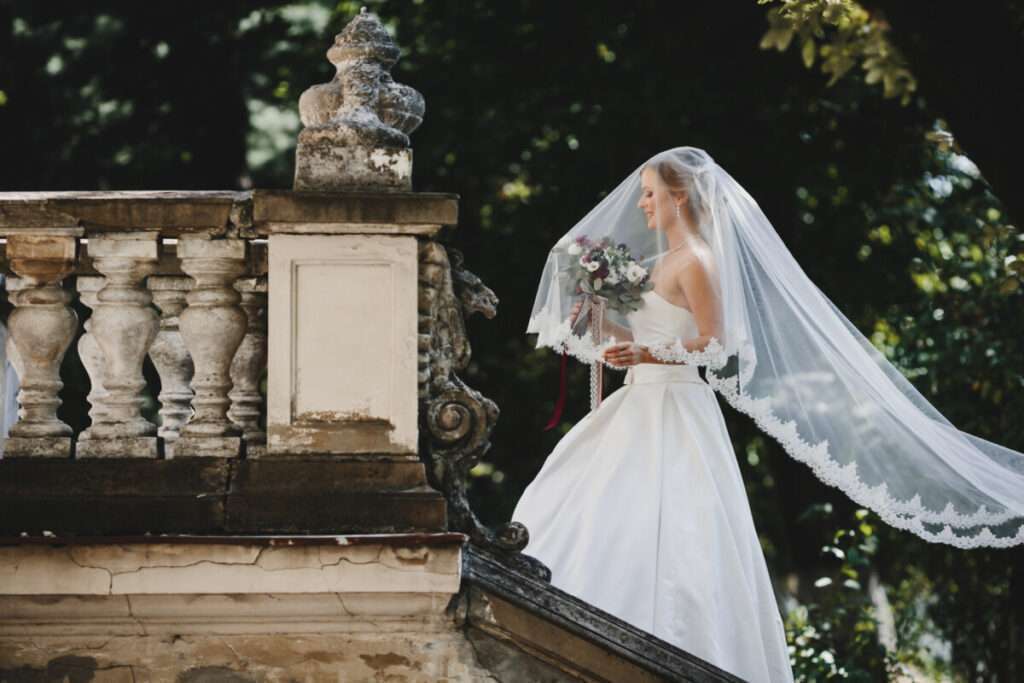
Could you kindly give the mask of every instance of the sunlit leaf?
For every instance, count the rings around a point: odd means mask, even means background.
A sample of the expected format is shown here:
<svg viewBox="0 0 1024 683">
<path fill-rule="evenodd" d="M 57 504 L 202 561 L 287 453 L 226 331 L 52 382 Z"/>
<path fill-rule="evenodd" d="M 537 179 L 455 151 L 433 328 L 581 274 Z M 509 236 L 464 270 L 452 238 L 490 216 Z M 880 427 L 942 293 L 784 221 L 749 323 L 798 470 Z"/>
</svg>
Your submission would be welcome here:
<svg viewBox="0 0 1024 683">
<path fill-rule="evenodd" d="M 816 50 L 815 49 L 815 45 L 814 40 L 809 38 L 804 41 L 801 49 L 801 53 L 804 65 L 808 68 L 812 67 L 814 63 Z"/>
</svg>

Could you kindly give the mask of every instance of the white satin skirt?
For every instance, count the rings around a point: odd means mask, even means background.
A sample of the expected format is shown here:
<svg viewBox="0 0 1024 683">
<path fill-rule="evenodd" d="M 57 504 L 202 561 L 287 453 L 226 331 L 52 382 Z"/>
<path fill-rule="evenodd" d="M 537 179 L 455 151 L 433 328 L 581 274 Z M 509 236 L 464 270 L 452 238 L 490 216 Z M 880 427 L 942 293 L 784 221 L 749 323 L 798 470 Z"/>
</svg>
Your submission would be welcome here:
<svg viewBox="0 0 1024 683">
<path fill-rule="evenodd" d="M 531 539 L 524 552 L 541 560 L 552 570 L 553 585 L 747 681 L 793 681 L 782 622 L 734 452 L 717 399 L 693 366 L 644 364 L 629 370 L 624 387 L 606 397 L 599 408 L 586 416 L 561 439 L 517 504 L 512 519 L 527 525 Z"/>
</svg>

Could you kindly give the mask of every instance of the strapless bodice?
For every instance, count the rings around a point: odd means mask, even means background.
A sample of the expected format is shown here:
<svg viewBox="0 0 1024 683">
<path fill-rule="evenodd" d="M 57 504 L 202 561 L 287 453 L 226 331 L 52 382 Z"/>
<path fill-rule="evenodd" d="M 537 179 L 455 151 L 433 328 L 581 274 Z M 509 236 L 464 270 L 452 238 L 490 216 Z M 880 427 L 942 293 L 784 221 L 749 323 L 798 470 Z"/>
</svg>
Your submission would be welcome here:
<svg viewBox="0 0 1024 683">
<path fill-rule="evenodd" d="M 698 336 L 697 324 L 691 312 L 670 302 L 652 289 L 642 295 L 644 305 L 627 316 L 635 343 L 643 345 L 671 344 L 679 340 L 686 340 Z M 628 384 L 676 382 L 697 382 L 704 384 L 696 366 L 680 364 L 642 364 L 631 367 L 624 380 Z"/>
<path fill-rule="evenodd" d="M 686 309 L 671 303 L 652 289 L 642 293 L 644 305 L 634 312 L 628 314 L 627 318 L 635 341 L 641 344 L 671 343 L 678 339 L 687 339 L 697 336 L 698 330 L 692 313 Z"/>
</svg>

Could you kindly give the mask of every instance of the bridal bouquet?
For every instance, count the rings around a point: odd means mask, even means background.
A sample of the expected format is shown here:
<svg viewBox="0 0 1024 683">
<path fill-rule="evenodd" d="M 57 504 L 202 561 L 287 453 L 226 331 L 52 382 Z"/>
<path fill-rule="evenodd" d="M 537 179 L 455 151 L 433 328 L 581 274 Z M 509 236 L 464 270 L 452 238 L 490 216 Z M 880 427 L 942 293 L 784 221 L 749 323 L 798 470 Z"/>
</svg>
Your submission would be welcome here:
<svg viewBox="0 0 1024 683">
<path fill-rule="evenodd" d="M 595 242 L 585 237 L 577 237 L 567 248 L 570 258 L 570 272 L 576 283 L 576 293 L 605 297 L 609 308 L 623 314 L 638 310 L 642 304 L 641 294 L 650 286 L 648 271 L 633 258 L 625 244 L 614 245 L 607 237 Z"/>
</svg>

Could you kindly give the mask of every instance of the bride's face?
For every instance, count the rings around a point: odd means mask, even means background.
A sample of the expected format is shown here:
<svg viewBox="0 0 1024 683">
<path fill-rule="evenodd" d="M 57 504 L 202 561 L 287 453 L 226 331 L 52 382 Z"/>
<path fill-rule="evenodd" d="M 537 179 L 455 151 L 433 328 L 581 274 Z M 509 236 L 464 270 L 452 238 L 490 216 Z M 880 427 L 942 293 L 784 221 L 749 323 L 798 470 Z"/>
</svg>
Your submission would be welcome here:
<svg viewBox="0 0 1024 683">
<path fill-rule="evenodd" d="M 656 171 L 649 168 L 644 168 L 641 175 L 641 196 L 637 206 L 645 213 L 648 229 L 658 229 L 658 216 L 666 217 L 674 215 L 675 207 L 671 193 L 661 180 Z"/>
</svg>

